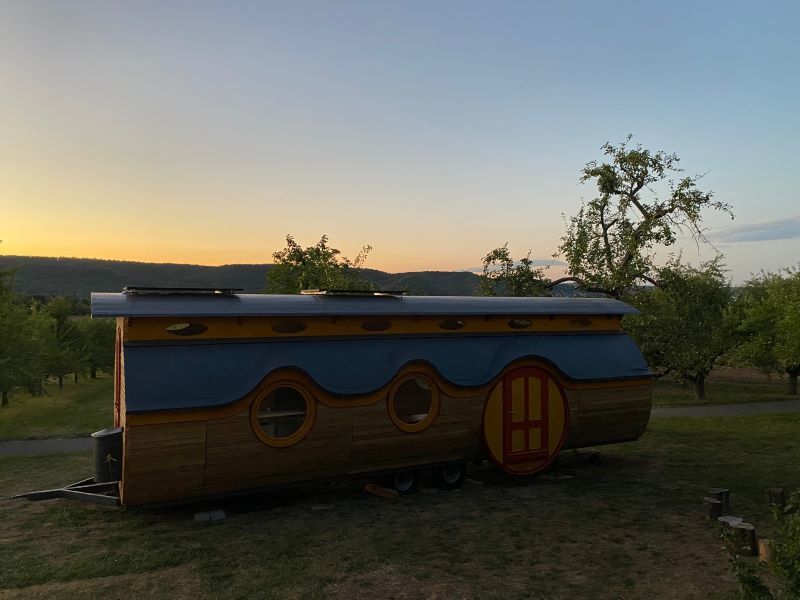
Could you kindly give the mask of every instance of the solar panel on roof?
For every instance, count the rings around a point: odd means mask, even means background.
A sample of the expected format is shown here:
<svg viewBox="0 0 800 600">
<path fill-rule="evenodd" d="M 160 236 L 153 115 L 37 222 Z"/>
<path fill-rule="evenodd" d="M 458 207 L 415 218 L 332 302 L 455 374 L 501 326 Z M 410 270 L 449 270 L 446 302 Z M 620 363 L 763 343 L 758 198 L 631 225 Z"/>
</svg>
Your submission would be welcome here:
<svg viewBox="0 0 800 600">
<path fill-rule="evenodd" d="M 301 295 L 331 296 L 354 297 L 397 297 L 407 295 L 407 291 L 403 290 L 359 290 L 337 289 L 307 289 L 300 292 Z"/>
<path fill-rule="evenodd" d="M 230 295 L 244 290 L 241 288 L 210 288 L 188 287 L 168 287 L 146 286 L 123 286 L 123 293 L 140 295 L 144 294 L 163 295 Z"/>
</svg>

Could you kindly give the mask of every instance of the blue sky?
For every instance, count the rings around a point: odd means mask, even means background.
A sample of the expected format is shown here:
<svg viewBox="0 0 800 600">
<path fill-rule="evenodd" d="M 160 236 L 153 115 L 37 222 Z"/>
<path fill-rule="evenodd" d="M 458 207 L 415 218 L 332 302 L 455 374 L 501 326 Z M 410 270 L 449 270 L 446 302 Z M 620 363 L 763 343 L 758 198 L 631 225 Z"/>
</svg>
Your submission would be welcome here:
<svg viewBox="0 0 800 600">
<path fill-rule="evenodd" d="M 73 2 L 4 2 L 0 8 L 0 188 L 2 252 L 207 263 L 266 262 L 288 232 L 309 245 L 325 233 L 350 256 L 365 242 L 375 246 L 369 265 L 391 271 L 474 267 L 488 250 L 508 240 L 514 253 L 550 257 L 564 228 L 561 214 L 573 214 L 595 191 L 578 183 L 581 166 L 599 156 L 603 141 L 621 141 L 628 132 L 646 146 L 678 153 L 688 173 L 706 172 L 702 185 L 733 206 L 737 219 L 708 214 L 709 237 L 726 253 L 733 277 L 740 281 L 753 271 L 787 266 L 800 260 L 800 215 L 796 187 L 800 56 L 798 3 L 681 2 L 290 2 Z M 698 260 L 697 247 L 687 240 L 683 257 Z"/>
</svg>

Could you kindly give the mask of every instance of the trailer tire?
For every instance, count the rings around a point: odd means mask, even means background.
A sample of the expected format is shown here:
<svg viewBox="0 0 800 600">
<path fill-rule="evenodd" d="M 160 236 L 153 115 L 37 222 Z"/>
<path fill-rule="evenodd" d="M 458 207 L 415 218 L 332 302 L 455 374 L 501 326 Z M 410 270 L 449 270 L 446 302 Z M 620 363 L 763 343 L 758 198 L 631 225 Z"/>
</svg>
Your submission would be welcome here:
<svg viewBox="0 0 800 600">
<path fill-rule="evenodd" d="M 405 470 L 403 471 L 399 471 L 387 477 L 387 486 L 395 490 L 402 495 L 413 493 L 419 487 L 419 471 Z"/>
<path fill-rule="evenodd" d="M 467 467 L 465 463 L 456 463 L 440 467 L 436 471 L 436 479 L 439 487 L 445 490 L 454 490 L 460 488 L 466 479 L 467 471 Z"/>
</svg>

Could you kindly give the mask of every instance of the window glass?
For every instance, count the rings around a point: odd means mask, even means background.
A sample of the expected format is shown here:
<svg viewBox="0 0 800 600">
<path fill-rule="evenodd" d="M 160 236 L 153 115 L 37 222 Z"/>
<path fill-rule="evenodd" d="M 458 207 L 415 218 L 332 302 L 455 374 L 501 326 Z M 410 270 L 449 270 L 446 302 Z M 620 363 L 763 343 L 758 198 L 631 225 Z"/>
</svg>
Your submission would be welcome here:
<svg viewBox="0 0 800 600">
<path fill-rule="evenodd" d="M 392 410 L 397 419 L 408 425 L 424 425 L 432 411 L 434 397 L 430 381 L 420 376 L 413 376 L 402 381 L 395 389 L 391 399 Z"/>
<path fill-rule="evenodd" d="M 288 438 L 299 431 L 308 420 L 308 402 L 305 396 L 298 390 L 284 385 L 273 390 L 261 401 L 258 414 L 258 422 L 264 434 L 270 438 L 278 440 Z"/>
</svg>

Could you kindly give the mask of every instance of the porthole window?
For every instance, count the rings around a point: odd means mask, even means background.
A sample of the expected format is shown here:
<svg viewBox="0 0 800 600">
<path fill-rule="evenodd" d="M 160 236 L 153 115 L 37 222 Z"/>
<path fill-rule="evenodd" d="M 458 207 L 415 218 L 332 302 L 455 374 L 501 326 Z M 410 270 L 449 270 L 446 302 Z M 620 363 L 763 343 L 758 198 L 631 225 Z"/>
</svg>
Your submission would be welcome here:
<svg viewBox="0 0 800 600">
<path fill-rule="evenodd" d="M 396 426 L 405 432 L 417 432 L 426 429 L 434 420 L 438 414 L 439 404 L 439 396 L 438 391 L 431 379 L 423 375 L 413 374 L 404 377 L 394 384 L 390 392 L 388 402 L 388 408 L 390 417 Z"/>
<path fill-rule="evenodd" d="M 508 327 L 515 329 L 523 329 L 528 327 L 531 325 L 531 321 L 526 319 L 513 319 L 508 322 Z"/>
<path fill-rule="evenodd" d="M 439 325 L 440 328 L 446 330 L 457 330 L 462 328 L 465 326 L 465 322 L 463 320 L 453 319 L 447 319 L 440 322 Z"/>
<path fill-rule="evenodd" d="M 269 445 L 279 447 L 285 447 L 295 444 L 305 437 L 313 425 L 315 414 L 315 403 L 309 394 L 295 385 L 283 384 L 271 387 L 254 403 L 251 415 L 251 422 L 254 430 L 260 439 Z"/>
</svg>

